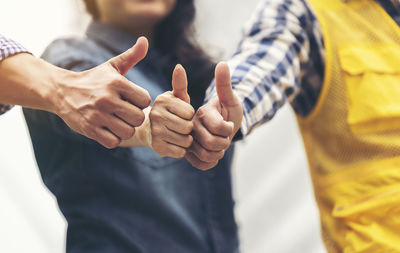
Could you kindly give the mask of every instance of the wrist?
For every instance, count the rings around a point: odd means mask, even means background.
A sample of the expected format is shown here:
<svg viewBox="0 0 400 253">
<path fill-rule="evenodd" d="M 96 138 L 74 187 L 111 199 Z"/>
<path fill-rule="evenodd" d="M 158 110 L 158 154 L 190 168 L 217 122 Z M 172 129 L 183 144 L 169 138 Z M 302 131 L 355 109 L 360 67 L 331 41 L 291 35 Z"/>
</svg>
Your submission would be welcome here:
<svg viewBox="0 0 400 253">
<path fill-rule="evenodd" d="M 141 145 L 142 146 L 146 146 L 152 148 L 152 139 L 151 126 L 151 122 L 149 116 L 150 112 L 152 107 L 148 106 L 150 107 L 145 108 L 143 111 L 145 115 L 145 119 L 142 125 L 141 126 L 137 128 L 137 132 L 136 132 L 138 140 Z"/>
<path fill-rule="evenodd" d="M 78 73 L 70 71 L 57 67 L 46 62 L 43 63 L 47 65 L 47 75 L 45 78 L 47 81 L 46 89 L 43 90 L 41 94 L 46 107 L 44 110 L 60 115 L 62 112 L 65 105 L 65 99 L 68 95 L 68 84 L 75 83 L 77 78 Z"/>
<path fill-rule="evenodd" d="M 49 99 L 54 92 L 52 80 L 53 71 L 54 66 L 27 53 L 22 53 L 10 57 L 0 62 L 0 101 L 5 104 L 20 105 L 26 107 L 43 110 L 50 110 L 52 105 Z"/>
</svg>

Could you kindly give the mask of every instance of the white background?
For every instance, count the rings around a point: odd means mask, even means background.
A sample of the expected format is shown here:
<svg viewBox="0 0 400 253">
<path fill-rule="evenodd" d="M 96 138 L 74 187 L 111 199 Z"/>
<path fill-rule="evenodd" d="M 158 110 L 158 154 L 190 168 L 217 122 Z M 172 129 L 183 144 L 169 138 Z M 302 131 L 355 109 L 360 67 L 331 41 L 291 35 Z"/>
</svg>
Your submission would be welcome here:
<svg viewBox="0 0 400 253">
<path fill-rule="evenodd" d="M 318 221 L 318 214 L 313 195 L 303 148 L 294 117 L 287 105 L 272 121 L 256 130 L 246 140 L 238 144 L 234 168 L 234 190 L 237 203 L 236 214 L 240 228 L 242 253 L 318 253 L 325 252 L 322 246 Z M 0 117 L 0 252 L 9 253 L 60 253 L 65 251 L 65 236 L 66 224 L 58 209 L 55 199 L 44 186 L 35 163 L 29 138 L 20 107 Z M 0 0 L 0 33 L 19 41 L 35 54 L 39 56 L 47 44 L 57 37 L 82 33 L 88 20 L 78 0 Z M 239 41 L 241 28 L 256 6 L 258 0 L 198 0 L 197 30 L 199 39 L 208 49 L 213 48 L 212 54 L 222 59 L 230 55 Z"/>
</svg>

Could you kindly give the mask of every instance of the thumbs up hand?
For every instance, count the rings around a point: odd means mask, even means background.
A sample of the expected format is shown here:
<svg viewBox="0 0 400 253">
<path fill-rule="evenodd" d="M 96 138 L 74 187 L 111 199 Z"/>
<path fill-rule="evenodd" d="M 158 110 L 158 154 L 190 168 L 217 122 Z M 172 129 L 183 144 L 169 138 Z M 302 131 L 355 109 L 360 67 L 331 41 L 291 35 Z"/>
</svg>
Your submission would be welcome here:
<svg viewBox="0 0 400 253">
<path fill-rule="evenodd" d="M 206 170 L 215 167 L 220 159 L 222 159 L 226 151 L 229 147 L 234 136 L 239 129 L 242 121 L 243 113 L 241 104 L 233 91 L 230 79 L 229 66 L 225 63 L 219 63 L 216 68 L 215 77 L 217 96 L 213 98 L 206 104 L 199 108 L 193 120 L 193 134 L 194 140 L 192 145 L 186 155 L 186 159 L 195 167 L 202 170 Z"/>
<path fill-rule="evenodd" d="M 193 126 L 192 120 L 195 110 L 190 104 L 190 98 L 187 92 L 187 79 L 185 70 L 181 65 L 177 65 L 173 73 L 173 78 L 172 83 L 173 91 L 168 91 L 157 97 L 154 103 L 149 116 L 151 124 L 152 146 L 153 150 L 157 152 L 161 156 L 167 156 L 175 158 L 180 158 L 184 157 L 186 153 L 186 149 L 192 145 L 193 137 L 189 134 L 192 132 Z"/>
<path fill-rule="evenodd" d="M 132 48 L 101 65 L 92 69 L 78 73 L 73 72 L 61 69 L 57 69 L 55 77 L 62 80 L 57 84 L 57 89 L 55 94 L 50 94 L 49 97 L 54 101 L 55 107 L 49 110 L 55 113 L 63 119 L 70 128 L 87 137 L 95 140 L 107 148 L 116 148 L 122 140 L 130 139 L 135 134 L 135 127 L 139 126 L 143 123 L 145 116 L 142 110 L 150 105 L 151 99 L 147 91 L 127 80 L 124 76 L 130 69 L 146 56 L 148 48 L 148 43 L 146 38 L 143 37 L 138 39 L 137 43 Z"/>
</svg>

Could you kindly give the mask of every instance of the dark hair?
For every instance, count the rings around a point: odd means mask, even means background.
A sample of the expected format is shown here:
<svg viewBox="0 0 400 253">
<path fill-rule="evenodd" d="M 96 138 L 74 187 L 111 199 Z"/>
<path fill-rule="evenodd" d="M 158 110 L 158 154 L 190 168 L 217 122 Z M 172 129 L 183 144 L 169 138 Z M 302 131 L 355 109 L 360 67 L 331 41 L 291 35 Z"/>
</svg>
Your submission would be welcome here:
<svg viewBox="0 0 400 253">
<path fill-rule="evenodd" d="M 193 27 L 193 23 L 195 15 L 195 11 L 194 0 L 177 0 L 175 8 L 156 28 L 154 39 L 154 47 L 161 51 L 164 57 L 159 60 L 165 76 L 171 81 L 172 76 L 172 72 L 176 64 L 181 63 L 186 68 L 189 84 L 188 91 L 191 97 L 192 104 L 196 109 L 202 104 L 206 90 L 213 78 L 214 74 L 215 63 L 205 53 L 193 40 L 194 31 Z M 99 18 L 99 12 L 96 4 L 96 0 L 83 0 L 86 5 L 87 10 L 95 20 Z"/>
</svg>

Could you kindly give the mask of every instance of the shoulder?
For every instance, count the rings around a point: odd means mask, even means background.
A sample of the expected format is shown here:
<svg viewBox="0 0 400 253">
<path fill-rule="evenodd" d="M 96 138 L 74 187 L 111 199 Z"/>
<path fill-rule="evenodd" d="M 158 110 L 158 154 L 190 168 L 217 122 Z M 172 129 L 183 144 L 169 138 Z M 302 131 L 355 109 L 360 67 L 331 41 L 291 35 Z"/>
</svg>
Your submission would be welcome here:
<svg viewBox="0 0 400 253">
<path fill-rule="evenodd" d="M 57 66 L 67 69 L 71 69 L 78 65 L 91 65 L 96 66 L 102 63 L 107 60 L 108 56 L 106 51 L 99 45 L 95 42 L 89 39 L 81 38 L 62 38 L 54 41 L 47 47 L 41 57 L 45 60 Z"/>
</svg>

